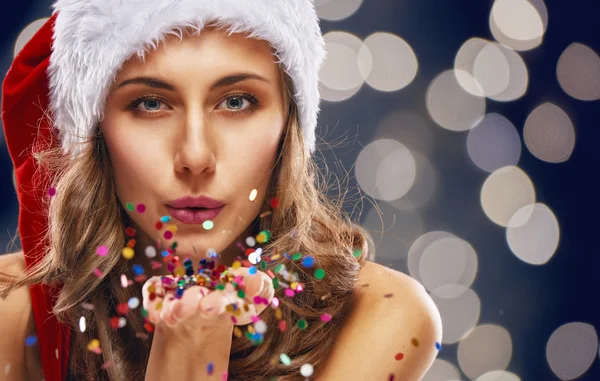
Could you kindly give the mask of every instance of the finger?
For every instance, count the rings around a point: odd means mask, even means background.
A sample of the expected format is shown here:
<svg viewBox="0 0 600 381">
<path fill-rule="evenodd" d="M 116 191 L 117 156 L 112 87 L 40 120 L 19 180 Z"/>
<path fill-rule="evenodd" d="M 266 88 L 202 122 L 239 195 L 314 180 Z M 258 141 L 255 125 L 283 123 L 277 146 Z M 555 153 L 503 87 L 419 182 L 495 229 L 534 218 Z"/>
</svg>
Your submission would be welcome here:
<svg viewBox="0 0 600 381">
<path fill-rule="evenodd" d="M 174 302 L 170 311 L 165 317 L 166 322 L 170 324 L 176 324 L 193 316 L 196 312 L 201 299 L 208 295 L 210 291 L 206 288 L 201 286 L 192 286 L 184 291 L 182 297 Z"/>
<path fill-rule="evenodd" d="M 232 291 L 228 290 L 214 290 L 201 300 L 199 305 L 198 312 L 208 318 L 216 317 L 224 313 L 227 305 L 235 302 L 235 298 L 237 298 L 237 295 L 234 296 Z"/>
<path fill-rule="evenodd" d="M 266 273 L 259 271 L 251 275 L 248 268 L 241 267 L 236 269 L 231 268 L 230 271 L 234 276 L 241 276 L 243 280 L 243 287 L 246 298 L 249 302 L 253 302 L 255 296 L 259 296 L 264 297 L 265 290 L 272 287 L 272 280 Z"/>
</svg>

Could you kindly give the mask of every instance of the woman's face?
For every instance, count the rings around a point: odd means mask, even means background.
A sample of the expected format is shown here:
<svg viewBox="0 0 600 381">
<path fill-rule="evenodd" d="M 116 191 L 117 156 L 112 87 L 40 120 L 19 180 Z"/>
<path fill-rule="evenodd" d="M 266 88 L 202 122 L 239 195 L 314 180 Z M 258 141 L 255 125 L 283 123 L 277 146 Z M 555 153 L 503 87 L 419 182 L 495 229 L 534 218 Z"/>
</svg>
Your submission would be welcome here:
<svg viewBox="0 0 600 381">
<path fill-rule="evenodd" d="M 185 36 L 182 42 L 172 35 L 158 49 L 147 54 L 144 62 L 136 58 L 128 60 L 119 72 L 109 94 L 101 127 L 113 166 L 118 198 L 135 224 L 138 244 L 155 244 L 165 230 L 155 231 L 155 222 L 162 216 L 170 214 L 167 205 L 170 201 L 186 196 L 208 196 L 225 204 L 219 215 L 212 219 L 214 227 L 208 231 L 199 223 L 184 223 L 172 218 L 170 222 L 178 227 L 172 240 L 163 239 L 162 247 L 168 247 L 176 240 L 178 255 L 188 254 L 195 259 L 204 258 L 208 249 L 213 249 L 232 258 L 243 253 L 234 246 L 237 238 L 249 233 L 250 224 L 261 211 L 285 120 L 282 81 L 271 47 L 265 41 L 250 39 L 238 34 L 230 35 L 215 29 L 205 29 L 197 36 Z M 146 205 L 145 213 L 131 212 L 124 207 L 126 203 Z M 257 192 L 254 201 L 250 201 L 250 194 L 255 188 Z"/>
</svg>

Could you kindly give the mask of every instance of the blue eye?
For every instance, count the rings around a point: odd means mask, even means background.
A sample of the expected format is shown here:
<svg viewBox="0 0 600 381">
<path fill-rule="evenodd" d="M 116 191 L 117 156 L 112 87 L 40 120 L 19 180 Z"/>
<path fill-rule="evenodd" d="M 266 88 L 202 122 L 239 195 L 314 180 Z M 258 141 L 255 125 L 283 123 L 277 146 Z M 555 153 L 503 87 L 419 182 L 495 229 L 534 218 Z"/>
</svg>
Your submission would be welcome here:
<svg viewBox="0 0 600 381">
<path fill-rule="evenodd" d="M 231 114 L 239 114 L 254 111 L 258 107 L 259 103 L 256 97 L 251 94 L 246 93 L 244 94 L 233 94 L 224 99 L 219 105 L 225 104 L 225 112 Z"/>
<path fill-rule="evenodd" d="M 217 107 L 224 112 L 231 115 L 241 115 L 246 113 L 255 111 L 259 106 L 259 102 L 257 98 L 251 94 L 247 93 L 243 93 L 241 94 L 232 94 L 220 102 L 218 106 L 224 105 L 224 107 Z M 138 98 L 128 105 L 128 109 L 129 109 L 139 116 L 156 116 L 161 110 L 162 105 L 168 106 L 164 100 L 158 97 L 150 95 L 146 95 Z"/>
<path fill-rule="evenodd" d="M 148 116 L 151 114 L 155 114 L 160 110 L 160 106 L 166 103 L 161 99 L 155 96 L 143 96 L 135 100 L 130 104 L 129 104 L 128 108 L 137 114 L 143 116 Z M 138 107 L 141 105 L 146 107 Z"/>
</svg>

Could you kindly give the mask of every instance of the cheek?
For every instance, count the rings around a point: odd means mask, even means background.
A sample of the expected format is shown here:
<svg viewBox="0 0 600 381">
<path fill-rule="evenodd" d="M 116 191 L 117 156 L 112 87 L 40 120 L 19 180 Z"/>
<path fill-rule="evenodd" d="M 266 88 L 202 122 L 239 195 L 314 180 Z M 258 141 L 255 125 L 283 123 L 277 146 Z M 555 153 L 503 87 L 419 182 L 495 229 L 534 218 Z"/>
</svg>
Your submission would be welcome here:
<svg viewBox="0 0 600 381">
<path fill-rule="evenodd" d="M 229 147 L 228 152 L 224 152 L 229 169 L 228 170 L 234 178 L 243 179 L 247 182 L 257 183 L 270 174 L 272 170 L 277 153 L 277 150 L 282 131 L 281 125 L 274 124 L 269 128 L 265 128 L 259 133 L 252 134 L 239 141 L 236 147 Z"/>
<path fill-rule="evenodd" d="M 115 183 L 119 197 L 123 197 L 135 201 L 140 195 L 141 191 L 148 189 L 152 183 L 157 181 L 157 172 L 160 168 L 158 164 L 159 162 L 158 155 L 151 139 L 145 136 L 138 136 L 134 139 L 122 131 L 112 132 L 104 135 L 110 156 L 115 178 Z"/>
</svg>

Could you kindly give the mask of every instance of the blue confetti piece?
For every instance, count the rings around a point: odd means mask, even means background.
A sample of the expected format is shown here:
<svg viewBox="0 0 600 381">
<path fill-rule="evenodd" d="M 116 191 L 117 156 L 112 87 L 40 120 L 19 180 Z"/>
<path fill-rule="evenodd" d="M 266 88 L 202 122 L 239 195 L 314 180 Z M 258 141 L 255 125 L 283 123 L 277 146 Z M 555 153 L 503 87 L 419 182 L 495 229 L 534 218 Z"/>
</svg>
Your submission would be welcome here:
<svg viewBox="0 0 600 381">
<path fill-rule="evenodd" d="M 32 346 L 36 344 L 37 342 L 37 337 L 32 335 L 33 336 L 28 336 L 25 340 L 26 347 L 27 346 Z"/>
<path fill-rule="evenodd" d="M 169 254 L 170 254 L 168 250 L 163 250 L 161 254 L 164 258 L 165 257 L 169 256 Z"/>
<path fill-rule="evenodd" d="M 285 257 L 291 260 L 291 256 L 286 252 L 284 252 L 284 257 Z"/>
<path fill-rule="evenodd" d="M 170 216 L 166 215 L 164 217 L 163 215 L 160 219 L 161 222 L 165 223 L 170 221 Z"/>
<path fill-rule="evenodd" d="M 212 375 L 214 371 L 214 364 L 211 362 L 210 362 L 207 367 L 207 373 L 210 375 Z"/>
<path fill-rule="evenodd" d="M 441 349 L 441 344 L 438 342 L 436 342 L 435 345 L 436 348 L 439 352 Z"/>
<path fill-rule="evenodd" d="M 142 266 L 138 264 L 134 264 L 132 267 L 133 273 L 136 275 L 140 275 L 144 274 L 144 270 L 143 266 Z"/>
<path fill-rule="evenodd" d="M 257 269 L 256 266 L 253 266 L 249 268 L 249 274 L 253 275 L 257 273 Z"/>
<path fill-rule="evenodd" d="M 306 257 L 304 257 L 301 262 L 304 267 L 309 268 L 313 266 L 314 262 L 315 262 L 314 257 L 308 256 Z"/>
</svg>

